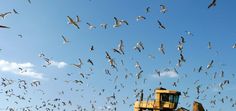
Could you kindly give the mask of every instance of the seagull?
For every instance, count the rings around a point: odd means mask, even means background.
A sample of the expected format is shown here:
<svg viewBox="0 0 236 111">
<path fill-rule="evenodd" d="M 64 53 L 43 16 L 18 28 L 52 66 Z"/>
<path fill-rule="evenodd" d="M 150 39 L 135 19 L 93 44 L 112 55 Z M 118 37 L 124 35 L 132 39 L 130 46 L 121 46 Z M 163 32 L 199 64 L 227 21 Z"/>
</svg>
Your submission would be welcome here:
<svg viewBox="0 0 236 111">
<path fill-rule="evenodd" d="M 138 50 L 140 53 L 143 49 L 144 51 L 144 47 L 142 42 L 141 41 L 137 43 L 136 42 L 136 46 L 134 46 L 134 50 Z"/>
<path fill-rule="evenodd" d="M 136 19 L 137 21 L 144 20 L 147 18 L 143 16 L 138 16 Z"/>
<path fill-rule="evenodd" d="M 161 13 L 165 13 L 167 10 L 165 5 L 160 5 L 160 11 Z"/>
<path fill-rule="evenodd" d="M 106 58 L 107 58 L 109 63 L 112 67 L 113 68 L 117 69 L 116 64 L 114 60 L 114 58 L 113 60 L 107 51 L 105 52 L 106 54 Z"/>
<path fill-rule="evenodd" d="M 232 47 L 232 48 L 236 48 L 236 42 Z"/>
<path fill-rule="evenodd" d="M 94 65 L 94 64 L 91 59 L 89 59 L 86 61 L 92 65 Z"/>
<path fill-rule="evenodd" d="M 77 23 L 69 16 L 67 16 L 68 22 L 68 24 L 72 24 L 73 25 L 78 29 L 80 29 Z"/>
<path fill-rule="evenodd" d="M 41 52 L 42 53 L 38 54 L 39 57 L 42 58 L 40 57 L 45 57 L 45 54 Z"/>
<path fill-rule="evenodd" d="M 208 49 L 212 49 L 212 47 L 211 42 L 208 42 Z"/>
<path fill-rule="evenodd" d="M 69 40 L 65 37 L 62 35 L 63 40 L 63 44 L 69 43 Z"/>
<path fill-rule="evenodd" d="M 102 23 L 104 24 L 100 24 L 100 25 L 102 28 L 107 29 L 108 25 L 109 24 Z"/>
<path fill-rule="evenodd" d="M 49 65 L 51 64 L 51 60 L 48 58 L 45 57 L 43 58 L 45 62 Z"/>
<path fill-rule="evenodd" d="M 19 14 L 14 8 L 13 11 L 15 14 Z"/>
<path fill-rule="evenodd" d="M 138 61 L 136 61 L 135 68 L 139 69 L 140 71 L 142 69 L 141 66 Z"/>
<path fill-rule="evenodd" d="M 160 76 L 161 72 L 159 70 L 155 69 L 155 73 L 160 77 L 161 75 Z"/>
<path fill-rule="evenodd" d="M 149 7 L 147 7 L 145 11 L 147 12 L 145 13 L 149 13 L 151 8 Z"/>
<path fill-rule="evenodd" d="M 164 29 L 166 29 L 164 25 L 158 20 L 159 28 Z"/>
<path fill-rule="evenodd" d="M 211 62 L 207 65 L 207 69 L 210 69 L 212 66 L 214 61 L 212 59 Z"/>
<path fill-rule="evenodd" d="M 198 70 L 199 74 L 202 70 L 202 66 L 200 66 Z"/>
<path fill-rule="evenodd" d="M 185 31 L 187 35 L 193 36 L 193 33 L 189 31 Z"/>
<path fill-rule="evenodd" d="M 137 47 L 138 45 L 143 51 L 144 49 L 144 47 L 142 42 L 141 41 L 137 43 Z"/>
<path fill-rule="evenodd" d="M 216 0 L 212 0 L 212 2 L 208 5 L 208 9 L 212 7 L 216 6 Z"/>
<path fill-rule="evenodd" d="M 75 83 L 79 83 L 83 84 L 83 81 L 79 80 L 74 80 Z"/>
<path fill-rule="evenodd" d="M 142 72 L 143 74 L 143 70 L 139 71 L 136 75 L 137 79 L 140 79 L 141 77 Z"/>
<path fill-rule="evenodd" d="M 164 46 L 165 45 L 161 43 L 160 48 L 157 49 L 161 52 L 161 53 L 165 55 Z"/>
<path fill-rule="evenodd" d="M 91 30 L 96 28 L 97 27 L 93 25 L 87 22 L 86 24 L 90 27 L 87 29 Z"/>
<path fill-rule="evenodd" d="M 23 38 L 23 35 L 19 34 L 17 35 L 21 38 Z"/>
<path fill-rule="evenodd" d="M 79 57 L 79 64 L 71 64 L 79 68 L 81 68 L 81 67 L 83 64 L 81 59 Z"/>
<path fill-rule="evenodd" d="M 120 40 L 120 44 L 119 42 L 118 47 L 113 49 L 113 51 L 119 53 L 119 54 L 123 54 L 124 56 L 124 45 L 122 40 Z"/>
<path fill-rule="evenodd" d="M 0 14 L 0 18 L 1 16 L 4 20 L 5 16 L 8 16 L 6 15 L 11 14 L 11 12 L 8 12 Z"/>
<path fill-rule="evenodd" d="M 94 46 L 92 45 L 90 49 L 90 51 L 94 51 Z"/>
<path fill-rule="evenodd" d="M 0 28 L 8 28 L 9 30 L 10 27 L 2 25 L 0 25 Z"/>
<path fill-rule="evenodd" d="M 104 53 L 106 53 L 106 57 L 107 59 L 111 59 L 111 57 L 107 51 Z"/>
</svg>

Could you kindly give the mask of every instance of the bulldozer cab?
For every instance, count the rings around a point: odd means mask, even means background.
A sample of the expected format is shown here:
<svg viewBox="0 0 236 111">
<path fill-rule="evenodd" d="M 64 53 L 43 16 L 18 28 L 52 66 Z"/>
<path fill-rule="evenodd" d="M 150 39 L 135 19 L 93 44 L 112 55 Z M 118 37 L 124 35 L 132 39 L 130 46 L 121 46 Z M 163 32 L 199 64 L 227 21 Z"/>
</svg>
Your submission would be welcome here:
<svg viewBox="0 0 236 111">
<path fill-rule="evenodd" d="M 176 108 L 178 103 L 179 97 L 179 95 L 166 93 L 161 93 L 160 96 L 160 101 L 163 107 L 164 106 L 168 106 L 169 104 L 169 107 L 171 103 L 173 107 L 174 106 L 173 108 Z"/>
<path fill-rule="evenodd" d="M 159 88 L 155 89 L 155 99 L 152 101 L 143 101 L 142 95 L 140 99 L 140 100 L 135 102 L 134 111 L 173 111 L 177 108 L 179 97 L 179 96 L 181 93 L 177 91 L 173 90 L 167 90 L 164 88 Z"/>
<path fill-rule="evenodd" d="M 155 98 L 159 103 L 160 101 L 160 109 L 164 109 L 168 111 L 170 110 L 171 111 L 175 109 L 176 109 L 176 108 L 178 104 L 179 96 L 181 93 L 177 91 L 173 90 L 167 90 L 163 88 L 159 88 L 155 90 L 156 97 Z"/>
</svg>

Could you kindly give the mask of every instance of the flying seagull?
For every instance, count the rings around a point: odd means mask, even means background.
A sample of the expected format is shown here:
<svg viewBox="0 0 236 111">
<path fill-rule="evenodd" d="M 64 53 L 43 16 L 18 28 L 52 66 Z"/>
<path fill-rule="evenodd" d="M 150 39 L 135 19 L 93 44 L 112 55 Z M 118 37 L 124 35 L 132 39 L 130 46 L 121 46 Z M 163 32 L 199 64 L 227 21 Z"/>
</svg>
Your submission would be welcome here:
<svg viewBox="0 0 236 111">
<path fill-rule="evenodd" d="M 138 50 L 138 52 L 142 52 L 140 51 L 144 50 L 144 47 L 142 42 L 141 41 L 135 44 L 137 45 L 134 46 L 134 50 Z"/>
<path fill-rule="evenodd" d="M 102 23 L 104 24 L 100 24 L 100 25 L 102 28 L 107 29 L 108 25 L 109 24 Z"/>
<path fill-rule="evenodd" d="M 232 47 L 232 48 L 236 48 L 236 42 Z"/>
<path fill-rule="evenodd" d="M 19 14 L 14 8 L 13 11 L 15 14 Z"/>
<path fill-rule="evenodd" d="M 115 22 L 113 26 L 113 28 L 120 27 L 123 23 L 127 25 L 129 24 L 128 21 L 124 20 L 120 20 L 115 17 L 114 18 Z"/>
<path fill-rule="evenodd" d="M 78 68 L 82 68 L 81 67 L 83 64 L 82 60 L 79 58 L 79 63 L 77 64 L 71 64 Z"/>
<path fill-rule="evenodd" d="M 207 65 L 207 69 L 210 69 L 212 66 L 214 61 L 212 59 L 211 62 Z"/>
<path fill-rule="evenodd" d="M 208 8 L 212 8 L 212 7 L 216 6 L 216 0 L 212 0 L 212 1 L 208 6 Z"/>
<path fill-rule="evenodd" d="M 22 34 L 18 34 L 19 37 L 22 38 L 23 38 L 23 35 Z"/>
<path fill-rule="evenodd" d="M 160 11 L 161 13 L 165 13 L 167 10 L 165 5 L 160 5 Z"/>
<path fill-rule="evenodd" d="M 164 29 L 166 29 L 164 25 L 158 20 L 159 28 Z"/>
<path fill-rule="evenodd" d="M 63 44 L 69 43 L 69 41 L 66 37 L 62 35 L 63 40 Z"/>
<path fill-rule="evenodd" d="M 165 45 L 161 43 L 160 48 L 157 49 L 161 52 L 161 53 L 165 55 L 164 46 Z"/>
<path fill-rule="evenodd" d="M 123 40 L 120 40 L 120 44 L 119 42 L 118 47 L 113 49 L 113 51 L 119 53 L 119 54 L 123 54 L 124 56 L 124 47 Z"/>
<path fill-rule="evenodd" d="M 0 14 L 0 18 L 1 16 L 4 20 L 5 16 L 8 16 L 6 15 L 11 14 L 11 12 L 8 12 Z"/>
<path fill-rule="evenodd" d="M 90 59 L 89 59 L 86 61 L 92 65 L 94 65 L 93 61 Z"/>
<path fill-rule="evenodd" d="M 143 16 L 138 16 L 136 19 L 137 21 L 144 20 L 147 18 Z"/>
<path fill-rule="evenodd" d="M 90 27 L 87 29 L 91 30 L 96 28 L 97 27 L 93 25 L 87 22 L 86 24 Z"/>
<path fill-rule="evenodd" d="M 90 48 L 90 51 L 94 51 L 94 47 L 93 44 Z"/>
<path fill-rule="evenodd" d="M 211 42 L 208 42 L 208 49 L 212 49 L 212 47 Z"/>
<path fill-rule="evenodd" d="M 150 11 L 150 7 L 148 7 L 145 9 L 146 13 L 149 13 Z"/>
<path fill-rule="evenodd" d="M 77 23 L 69 16 L 67 16 L 68 22 L 68 24 L 72 24 L 73 25 L 78 29 L 80 29 Z"/>
<path fill-rule="evenodd" d="M 187 35 L 193 36 L 193 33 L 189 31 L 185 31 Z"/>
</svg>

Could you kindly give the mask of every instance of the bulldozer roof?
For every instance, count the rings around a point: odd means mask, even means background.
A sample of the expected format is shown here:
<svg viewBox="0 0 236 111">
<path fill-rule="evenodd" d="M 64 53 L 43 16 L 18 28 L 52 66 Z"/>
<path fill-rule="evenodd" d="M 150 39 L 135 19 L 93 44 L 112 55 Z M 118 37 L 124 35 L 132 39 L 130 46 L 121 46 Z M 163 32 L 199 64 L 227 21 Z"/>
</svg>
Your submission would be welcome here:
<svg viewBox="0 0 236 111">
<path fill-rule="evenodd" d="M 181 95 L 181 92 L 174 90 L 168 90 L 164 88 L 160 87 L 161 88 L 156 88 L 155 91 L 157 93 L 161 93 L 174 94 Z"/>
</svg>

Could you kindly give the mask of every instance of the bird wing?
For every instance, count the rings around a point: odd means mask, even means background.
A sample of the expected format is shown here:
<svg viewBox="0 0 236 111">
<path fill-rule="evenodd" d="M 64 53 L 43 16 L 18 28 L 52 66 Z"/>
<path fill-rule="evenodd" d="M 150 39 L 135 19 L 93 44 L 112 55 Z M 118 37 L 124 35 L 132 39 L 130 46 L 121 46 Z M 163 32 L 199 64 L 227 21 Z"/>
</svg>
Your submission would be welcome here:
<svg viewBox="0 0 236 111">
<path fill-rule="evenodd" d="M 78 17 L 80 16 L 76 16 L 76 20 L 77 22 L 81 22 L 80 18 Z"/>
<path fill-rule="evenodd" d="M 208 6 L 208 8 L 212 8 L 211 7 L 216 5 L 216 0 L 213 0 Z"/>
<path fill-rule="evenodd" d="M 91 24 L 87 22 L 86 24 L 90 26 L 93 26 Z"/>
<path fill-rule="evenodd" d="M 0 28 L 10 28 L 10 27 L 2 25 L 0 25 Z"/>
<path fill-rule="evenodd" d="M 73 24 L 74 21 L 73 20 L 70 16 L 67 16 L 68 22 L 68 24 Z"/>
<path fill-rule="evenodd" d="M 73 24 L 76 28 L 80 29 L 77 23 L 69 16 L 67 16 L 68 20 L 68 24 Z"/>
<path fill-rule="evenodd" d="M 165 26 L 163 25 L 162 24 L 158 19 L 158 23 L 160 27 L 161 28 L 165 29 Z"/>
<path fill-rule="evenodd" d="M 115 17 L 114 16 L 115 24 L 119 24 L 119 20 Z"/>
<path fill-rule="evenodd" d="M 128 21 L 124 20 L 121 20 L 121 22 L 126 24 L 127 25 L 128 25 Z"/>
<path fill-rule="evenodd" d="M 62 37 L 64 41 L 64 43 L 70 42 L 62 35 Z"/>
</svg>

